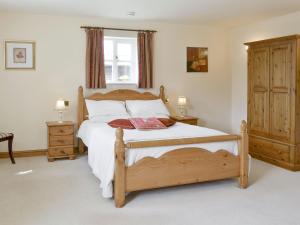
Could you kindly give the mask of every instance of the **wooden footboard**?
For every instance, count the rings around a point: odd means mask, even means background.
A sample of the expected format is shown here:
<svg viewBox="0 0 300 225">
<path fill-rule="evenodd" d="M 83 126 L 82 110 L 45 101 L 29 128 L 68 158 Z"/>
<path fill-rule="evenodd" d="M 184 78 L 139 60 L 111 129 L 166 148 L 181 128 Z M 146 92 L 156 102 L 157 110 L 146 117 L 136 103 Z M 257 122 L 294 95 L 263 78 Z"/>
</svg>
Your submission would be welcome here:
<svg viewBox="0 0 300 225">
<path fill-rule="evenodd" d="M 122 207 L 125 203 L 125 193 L 133 191 L 149 189 L 186 184 L 230 178 L 235 177 L 239 177 L 240 185 L 241 188 L 246 188 L 248 183 L 248 146 L 247 125 L 245 121 L 242 121 L 240 135 L 227 135 L 208 137 L 189 138 L 166 140 L 152 141 L 132 142 L 125 144 L 123 140 L 123 131 L 120 127 L 116 131 L 115 153 L 116 157 L 115 172 L 114 193 L 115 203 L 116 207 Z M 180 147 L 178 148 L 168 152 L 158 158 L 147 157 L 142 159 L 133 165 L 128 167 L 125 164 L 125 150 L 132 148 L 154 147 L 167 146 L 172 146 L 177 144 Z M 223 142 L 226 141 L 238 141 L 239 155 L 236 156 L 223 149 L 213 153 L 204 149 L 198 148 L 181 148 L 180 145 L 204 143 L 215 142 Z"/>
</svg>

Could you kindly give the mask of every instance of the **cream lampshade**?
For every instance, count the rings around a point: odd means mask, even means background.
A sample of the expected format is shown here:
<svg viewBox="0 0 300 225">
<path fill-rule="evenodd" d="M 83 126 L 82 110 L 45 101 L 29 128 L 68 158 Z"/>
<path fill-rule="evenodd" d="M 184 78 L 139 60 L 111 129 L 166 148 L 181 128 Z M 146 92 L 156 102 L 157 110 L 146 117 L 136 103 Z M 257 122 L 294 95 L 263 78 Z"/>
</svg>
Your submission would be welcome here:
<svg viewBox="0 0 300 225">
<path fill-rule="evenodd" d="M 177 103 L 179 108 L 180 116 L 183 117 L 186 115 L 186 110 L 187 100 L 185 96 L 179 96 L 178 99 Z"/>
<path fill-rule="evenodd" d="M 63 111 L 66 111 L 69 107 L 69 101 L 67 101 L 63 99 L 58 99 L 56 102 L 55 110 L 59 112 L 59 121 L 57 122 L 62 123 L 63 121 Z"/>
</svg>

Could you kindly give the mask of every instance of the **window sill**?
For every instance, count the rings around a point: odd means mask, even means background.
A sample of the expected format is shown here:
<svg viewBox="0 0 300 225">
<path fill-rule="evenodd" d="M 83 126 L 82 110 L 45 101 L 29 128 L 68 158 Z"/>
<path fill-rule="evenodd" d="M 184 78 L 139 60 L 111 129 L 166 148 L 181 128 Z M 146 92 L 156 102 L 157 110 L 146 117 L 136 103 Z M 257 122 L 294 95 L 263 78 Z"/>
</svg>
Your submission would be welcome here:
<svg viewBox="0 0 300 225">
<path fill-rule="evenodd" d="M 107 83 L 107 88 L 110 89 L 136 89 L 138 88 L 138 84 L 134 83 Z"/>
<path fill-rule="evenodd" d="M 139 85 L 137 83 L 133 82 L 106 82 L 107 85 Z"/>
</svg>

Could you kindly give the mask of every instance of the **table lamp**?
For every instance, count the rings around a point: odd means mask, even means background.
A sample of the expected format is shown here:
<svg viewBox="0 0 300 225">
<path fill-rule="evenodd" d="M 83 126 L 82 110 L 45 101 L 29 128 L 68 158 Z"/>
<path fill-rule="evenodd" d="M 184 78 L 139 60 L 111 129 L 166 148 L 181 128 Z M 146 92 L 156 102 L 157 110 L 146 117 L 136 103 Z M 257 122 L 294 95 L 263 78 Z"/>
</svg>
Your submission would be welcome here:
<svg viewBox="0 0 300 225">
<path fill-rule="evenodd" d="M 180 114 L 180 117 L 185 117 L 186 113 L 186 110 L 187 100 L 185 96 L 179 96 L 178 99 L 178 106 Z"/>
<path fill-rule="evenodd" d="M 66 111 L 69 107 L 69 101 L 67 101 L 63 99 L 58 99 L 56 102 L 55 110 L 58 111 L 59 115 L 59 121 L 57 122 L 62 123 L 63 123 L 63 111 Z"/>
</svg>

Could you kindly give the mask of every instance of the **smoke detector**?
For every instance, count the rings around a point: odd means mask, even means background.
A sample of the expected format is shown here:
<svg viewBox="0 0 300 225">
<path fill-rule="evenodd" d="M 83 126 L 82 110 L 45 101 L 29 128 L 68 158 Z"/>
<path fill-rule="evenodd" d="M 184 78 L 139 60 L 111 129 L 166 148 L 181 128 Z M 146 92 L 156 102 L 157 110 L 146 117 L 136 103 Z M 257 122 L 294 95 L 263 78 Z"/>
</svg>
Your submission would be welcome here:
<svg viewBox="0 0 300 225">
<path fill-rule="evenodd" d="M 134 11 L 130 11 L 126 14 L 129 16 L 135 16 L 136 12 Z"/>
</svg>

